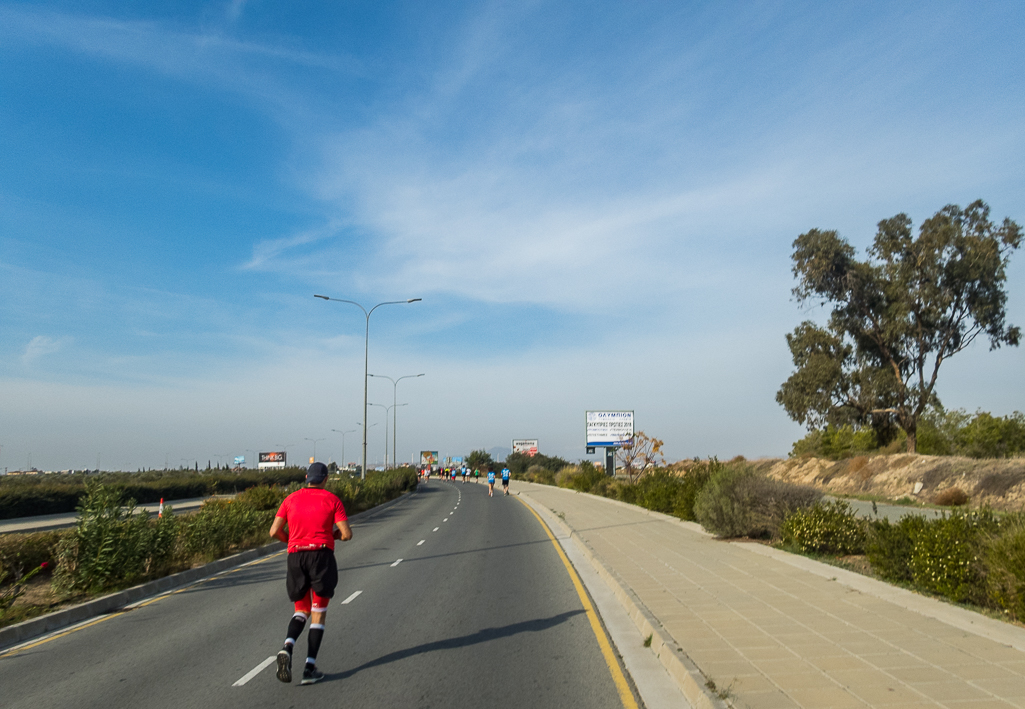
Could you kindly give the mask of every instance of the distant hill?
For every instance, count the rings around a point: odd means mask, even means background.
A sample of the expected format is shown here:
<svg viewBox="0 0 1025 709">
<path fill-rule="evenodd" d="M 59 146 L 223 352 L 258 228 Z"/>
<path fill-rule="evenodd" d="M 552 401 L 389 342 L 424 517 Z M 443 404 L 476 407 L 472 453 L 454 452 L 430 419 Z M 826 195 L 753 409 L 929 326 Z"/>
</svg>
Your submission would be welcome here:
<svg viewBox="0 0 1025 709">
<path fill-rule="evenodd" d="M 486 451 L 492 458 L 495 462 L 502 462 L 513 451 L 509 448 L 503 447 L 494 447 Z"/>
</svg>

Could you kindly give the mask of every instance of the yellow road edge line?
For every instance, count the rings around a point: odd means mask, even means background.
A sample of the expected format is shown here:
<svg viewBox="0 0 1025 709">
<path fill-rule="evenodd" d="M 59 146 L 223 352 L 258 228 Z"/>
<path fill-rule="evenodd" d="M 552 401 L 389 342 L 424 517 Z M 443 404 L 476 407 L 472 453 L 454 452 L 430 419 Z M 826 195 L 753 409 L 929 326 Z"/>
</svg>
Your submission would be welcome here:
<svg viewBox="0 0 1025 709">
<path fill-rule="evenodd" d="M 523 500 L 518 497 L 516 499 L 524 505 L 539 522 L 556 550 L 569 575 L 587 616 L 622 702 L 626 709 L 638 709 L 638 705 L 624 675 L 607 636 L 594 609 L 579 577 L 558 541 L 540 515 Z"/>
<path fill-rule="evenodd" d="M 221 576 L 236 572 L 246 567 L 265 562 L 284 553 L 280 551 L 268 555 L 213 576 L 200 579 L 174 590 L 161 593 L 151 599 L 110 611 L 98 619 L 60 631 L 56 631 L 52 634 L 38 641 L 6 650 L 0 650 L 0 657 L 14 656 L 24 651 L 29 650 L 44 644 L 98 624 L 136 608 L 141 608 L 182 592 L 203 583 L 216 580 Z"/>
</svg>

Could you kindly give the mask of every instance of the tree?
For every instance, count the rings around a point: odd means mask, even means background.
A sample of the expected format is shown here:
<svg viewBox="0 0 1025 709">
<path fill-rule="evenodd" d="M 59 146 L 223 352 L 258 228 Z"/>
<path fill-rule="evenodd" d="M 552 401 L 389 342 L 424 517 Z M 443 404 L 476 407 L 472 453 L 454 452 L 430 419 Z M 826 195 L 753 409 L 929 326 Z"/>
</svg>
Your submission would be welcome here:
<svg viewBox="0 0 1025 709">
<path fill-rule="evenodd" d="M 927 406 L 940 404 L 934 390 L 941 364 L 970 345 L 980 334 L 989 337 L 991 349 L 1019 343 L 1021 329 L 1005 324 L 1005 268 L 1011 253 L 1022 244 L 1022 227 L 1007 218 L 998 226 L 989 221 L 989 207 L 979 199 L 964 209 L 948 204 L 921 225 L 917 239 L 912 236 L 912 221 L 904 213 L 880 222 L 866 261 L 856 260 L 854 248 L 834 231 L 811 230 L 794 240 L 793 272 L 799 283 L 792 291 L 799 304 L 817 301 L 833 307 L 826 328 L 806 320 L 786 338 L 797 368 L 775 396 L 793 420 L 812 428 L 828 424 L 874 427 L 881 446 L 893 438 L 895 425 L 907 433 L 907 452 L 915 452 L 917 424 Z"/>
<path fill-rule="evenodd" d="M 647 436 L 643 431 L 637 431 L 630 443 L 621 445 L 617 453 L 618 458 L 627 472 L 631 482 L 641 475 L 646 468 L 655 465 L 666 465 L 661 452 L 664 442 L 656 438 Z"/>
<path fill-rule="evenodd" d="M 482 470 L 486 471 L 491 470 L 494 465 L 493 457 L 484 450 L 473 450 L 467 458 L 467 466 L 473 470 Z"/>
</svg>

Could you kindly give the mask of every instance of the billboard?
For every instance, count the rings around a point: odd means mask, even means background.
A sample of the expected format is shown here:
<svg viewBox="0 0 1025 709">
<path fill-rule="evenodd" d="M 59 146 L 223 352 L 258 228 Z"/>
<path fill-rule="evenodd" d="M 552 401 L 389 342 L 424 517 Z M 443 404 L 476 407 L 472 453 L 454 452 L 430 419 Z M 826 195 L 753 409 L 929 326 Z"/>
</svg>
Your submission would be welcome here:
<svg viewBox="0 0 1025 709">
<path fill-rule="evenodd" d="M 286 451 L 277 451 L 275 452 L 260 452 L 258 455 L 258 469 L 275 468 L 284 468 L 286 464 Z"/>
<path fill-rule="evenodd" d="M 244 466 L 245 462 L 245 456 L 234 456 L 234 462 L 236 467 L 240 467 Z"/>
<path fill-rule="evenodd" d="M 634 435 L 634 411 L 586 411 L 586 447 L 617 447 L 621 445 L 631 443 Z"/>
<path fill-rule="evenodd" d="M 439 451 L 420 451 L 420 467 L 435 466 L 439 464 Z"/>
<path fill-rule="evenodd" d="M 538 451 L 538 439 L 516 439 L 512 441 L 512 452 L 533 456 L 537 455 Z"/>
</svg>

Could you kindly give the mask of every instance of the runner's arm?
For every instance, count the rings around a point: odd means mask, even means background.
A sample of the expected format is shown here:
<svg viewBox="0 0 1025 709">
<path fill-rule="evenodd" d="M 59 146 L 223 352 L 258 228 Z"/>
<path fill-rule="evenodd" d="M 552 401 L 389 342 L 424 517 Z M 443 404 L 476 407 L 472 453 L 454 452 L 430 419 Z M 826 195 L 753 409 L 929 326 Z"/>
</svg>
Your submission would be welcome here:
<svg viewBox="0 0 1025 709">
<path fill-rule="evenodd" d="M 353 535 L 351 528 L 347 520 L 340 520 L 335 522 L 334 538 L 343 541 L 347 541 L 351 539 Z"/>
<path fill-rule="evenodd" d="M 285 530 L 285 526 L 286 522 L 284 518 L 276 516 L 270 529 L 269 536 L 278 539 L 287 544 L 289 540 L 288 534 Z"/>
</svg>

